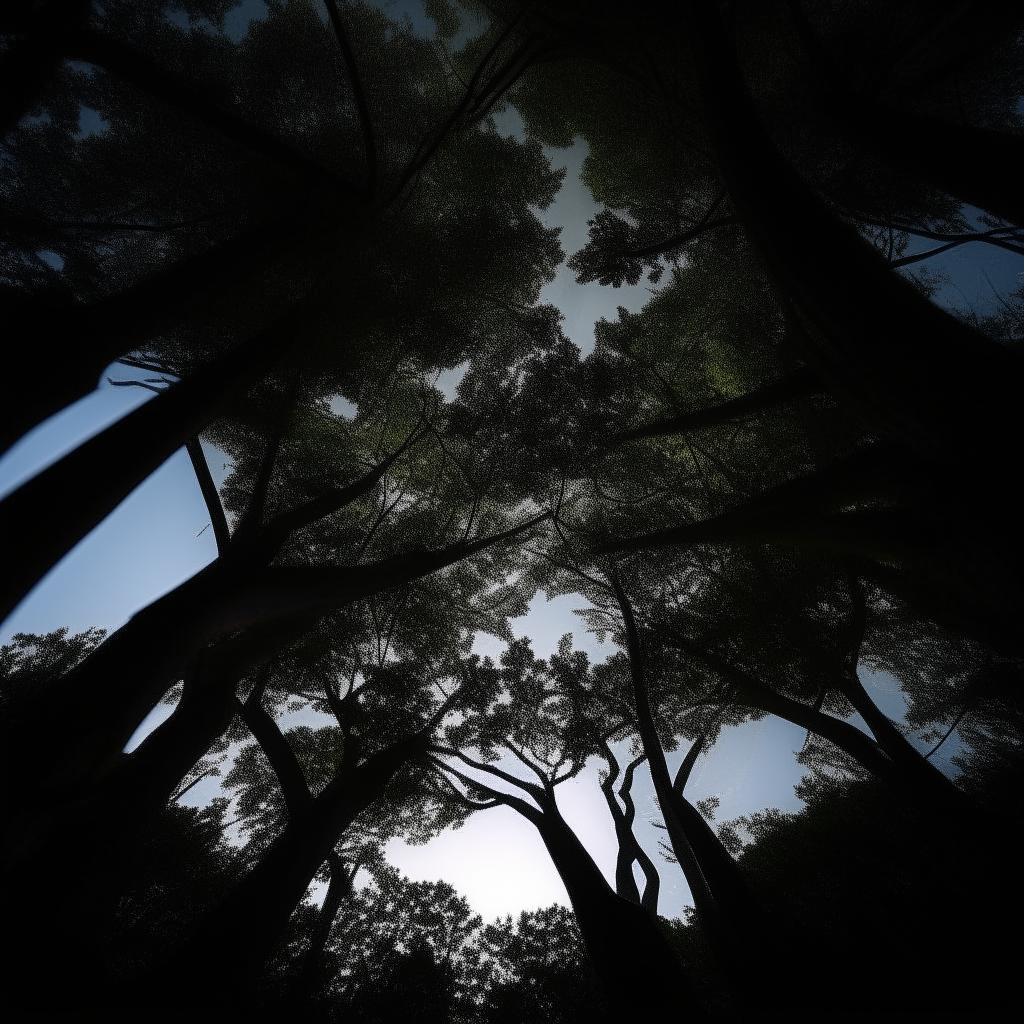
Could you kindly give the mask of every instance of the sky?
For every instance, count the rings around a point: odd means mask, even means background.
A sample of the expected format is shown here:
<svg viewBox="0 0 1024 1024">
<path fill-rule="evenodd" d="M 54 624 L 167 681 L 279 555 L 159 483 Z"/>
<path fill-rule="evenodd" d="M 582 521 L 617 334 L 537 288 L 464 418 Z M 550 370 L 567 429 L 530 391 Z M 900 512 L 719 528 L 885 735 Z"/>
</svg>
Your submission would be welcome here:
<svg viewBox="0 0 1024 1024">
<path fill-rule="evenodd" d="M 169 459 L 73 550 L 35 588 L 0 628 L 0 644 L 19 632 L 43 633 L 66 625 L 73 634 L 97 625 L 112 632 L 140 609 L 196 573 L 217 555 L 209 518 L 187 455 L 181 450 Z M 390 861 L 413 880 L 448 880 L 486 920 L 568 900 L 535 829 L 510 809 L 502 807 L 475 814 L 463 827 L 416 848 L 393 840 L 387 850 Z M 779 719 L 770 718 L 725 730 L 718 744 L 699 759 L 686 792 L 691 801 L 719 796 L 718 822 L 772 806 L 795 811 L 800 805 L 792 789 L 803 773 L 795 758 L 804 740 L 804 731 Z M 0 459 L 0 498 L 72 448 L 152 397 L 150 391 L 112 386 L 106 379 L 131 379 L 131 370 L 114 365 L 94 392 L 34 429 Z M 970 303 L 983 310 L 994 302 L 989 281 L 1004 293 L 1024 281 L 1022 263 L 991 247 L 973 243 L 929 261 L 951 277 L 939 300 Z M 637 312 L 651 295 L 644 285 L 615 289 L 576 285 L 564 266 L 540 298 L 557 305 L 564 315 L 563 330 L 586 353 L 593 348 L 593 325 L 600 317 L 615 319 L 617 305 Z M 614 873 L 615 843 L 611 819 L 598 786 L 597 765 L 590 765 L 580 777 L 558 788 L 559 807 L 611 882 Z M 526 616 L 512 622 L 516 636 L 530 636 L 536 657 L 549 657 L 565 632 L 594 661 L 604 660 L 615 647 L 597 642 L 573 611 L 586 603 L 576 594 L 548 601 L 539 593 Z M 550 226 L 562 226 L 562 248 L 570 255 L 587 241 L 587 221 L 599 210 L 578 178 L 587 146 L 579 138 L 570 149 L 546 151 L 554 166 L 568 168 L 562 189 L 551 208 L 538 214 Z M 646 768 L 640 769 L 635 787 L 638 839 L 657 864 L 662 878 L 661 914 L 678 917 L 691 901 L 679 868 L 661 859 L 659 821 Z M 893 718 L 900 719 L 906 706 L 894 678 L 862 676 L 876 702 Z M 171 705 L 159 705 L 125 748 L 131 749 L 171 712 Z M 183 802 L 202 805 L 218 793 L 216 779 L 196 785 Z M 239 8 L 228 29 L 240 35 L 248 17 L 264 8 L 259 0 Z M 207 446 L 208 462 L 218 485 L 229 471 L 223 454 Z M 495 638 L 479 634 L 473 649 L 496 659 L 505 645 Z M 432 30 L 416 4 L 379 4 L 390 12 L 405 9 L 417 14 L 414 24 L 421 33 Z M 516 134 L 522 130 L 516 114 L 511 110 L 498 118 L 499 131 Z M 442 375 L 437 384 L 451 397 L 462 373 L 458 369 Z M 935 760 L 945 767 L 957 748 L 955 733 Z M 675 769 L 686 750 L 669 754 L 670 769 Z M 935 244 L 923 240 L 910 252 L 926 250 Z"/>
</svg>

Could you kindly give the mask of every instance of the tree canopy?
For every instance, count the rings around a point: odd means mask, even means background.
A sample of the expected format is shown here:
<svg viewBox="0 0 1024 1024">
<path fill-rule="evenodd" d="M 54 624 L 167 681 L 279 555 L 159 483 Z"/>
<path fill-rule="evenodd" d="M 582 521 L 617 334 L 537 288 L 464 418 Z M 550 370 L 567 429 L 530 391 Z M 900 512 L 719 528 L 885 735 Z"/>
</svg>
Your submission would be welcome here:
<svg viewBox="0 0 1024 1024">
<path fill-rule="evenodd" d="M 1012 1003 L 1020 888 L 1010 862 L 1021 811 L 1024 554 L 1011 469 L 1020 444 L 1024 286 L 973 304 L 940 269 L 942 253 L 1024 257 L 1024 13 L 996 2 L 425 0 L 417 22 L 371 0 L 33 0 L 0 13 L 0 300 L 8 327 L 0 452 L 93 390 L 113 368 L 153 396 L 1 498 L 3 618 L 172 454 L 186 450 L 208 513 L 217 557 L 116 627 L 15 634 L 0 651 L 1 851 L 7 1012 L 23 1020 L 184 1020 L 503 1022 L 623 1019 L 820 1021 L 1003 1019 Z M 388 842 L 425 843 L 500 805 L 538 835 L 569 901 L 486 924 L 451 884 L 408 880 L 387 859 Z M 772 716 L 803 730 L 801 810 L 766 808 L 716 823 L 717 799 L 693 796 L 693 766 L 733 729 Z M 548 288 L 563 266 L 580 286 L 648 288 L 641 309 L 597 321 L 590 351 L 570 342 Z M 585 626 L 615 651 L 594 662 L 567 637 L 545 658 L 512 627 L 537 594 L 579 596 Z M 558 787 L 591 779 L 600 790 L 617 856 L 608 878 L 566 817 Z M 583 248 L 568 253 L 545 211 L 573 188 L 599 204 Z M 693 903 L 685 920 L 658 914 L 663 881 L 684 881 Z M 866 681 L 874 673 L 894 679 L 906 712 L 891 718 Z M 653 851 L 637 835 L 642 785 L 665 840 Z M 552 152 L 582 142 L 587 150 L 579 183 L 552 165 Z M 505 644 L 493 658 L 473 650 L 481 633 Z M 231 470 L 218 487 L 207 458 L 214 450 Z M 162 704 L 164 720 L 128 744 Z"/>
</svg>

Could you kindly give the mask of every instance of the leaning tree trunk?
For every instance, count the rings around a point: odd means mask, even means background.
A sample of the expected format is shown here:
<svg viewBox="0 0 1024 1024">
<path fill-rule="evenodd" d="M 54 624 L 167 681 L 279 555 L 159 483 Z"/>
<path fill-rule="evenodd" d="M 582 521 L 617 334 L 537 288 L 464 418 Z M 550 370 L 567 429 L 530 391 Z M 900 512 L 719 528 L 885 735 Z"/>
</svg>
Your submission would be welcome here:
<svg viewBox="0 0 1024 1024">
<path fill-rule="evenodd" d="M 322 994 L 326 964 L 325 950 L 336 918 L 343 901 L 350 897 L 354 890 L 355 868 L 350 874 L 339 856 L 332 852 L 328 858 L 330 865 L 330 877 L 329 886 L 312 932 L 308 948 L 302 958 L 301 966 L 291 987 L 292 995 L 305 1003 L 316 998 Z"/>
<path fill-rule="evenodd" d="M 302 619 L 312 620 L 354 601 L 422 577 L 526 531 L 548 517 L 546 513 L 507 531 L 433 552 L 413 552 L 376 563 L 338 568 L 251 567 L 220 559 L 140 613 L 110 637 L 77 668 L 18 709 L 17 717 L 5 723 L 3 752 L 4 766 L 37 765 L 30 781 L 9 795 L 3 855 L 6 862 L 16 862 L 26 849 L 24 837 L 36 835 L 36 816 L 50 816 L 52 805 L 68 808 L 115 769 L 127 740 L 171 685 L 182 677 L 206 645 L 232 631 L 266 629 Z M 32 739 L 33 723 L 45 718 L 50 738 L 45 763 Z"/>
<path fill-rule="evenodd" d="M 239 681 L 276 650 L 308 629 L 307 619 L 241 637 L 210 649 L 185 679 L 182 695 L 174 712 L 131 753 L 122 755 L 113 771 L 96 788 L 86 790 L 76 804 L 44 808 L 43 816 L 34 818 L 33 842 L 19 848 L 18 860 L 42 881 L 57 867 L 53 856 L 61 857 L 62 837 L 70 833 L 76 835 L 75 877 L 87 878 L 103 874 L 106 864 L 116 862 L 116 853 L 165 807 L 183 779 L 228 727 L 238 708 L 235 693 Z"/>
<path fill-rule="evenodd" d="M 320 868 L 350 823 L 377 799 L 400 768 L 428 742 L 428 737 L 420 732 L 371 756 L 361 765 L 344 771 L 314 800 L 308 814 L 290 823 L 255 867 L 173 952 L 170 963 L 161 965 L 155 977 L 143 979 L 141 990 L 152 991 L 169 972 L 181 981 L 181 989 L 153 1019 L 177 1021 L 201 1004 L 212 1015 L 235 1020 L 239 989 L 257 984 L 261 967 L 286 929 L 287 923 Z"/>
<path fill-rule="evenodd" d="M 879 746 L 900 769 L 904 782 L 909 783 L 913 791 L 941 806 L 952 808 L 961 815 L 977 816 L 979 809 L 954 783 L 916 749 L 873 701 L 854 671 L 841 674 L 838 688 L 861 716 L 876 739 Z"/>
<path fill-rule="evenodd" d="M 814 327 L 805 354 L 830 389 L 856 406 L 869 420 L 934 461 L 955 464 L 989 492 L 1001 477 L 988 477 L 1019 444 L 1021 425 L 1015 412 L 1024 381 L 1024 362 L 1015 354 L 964 325 L 920 295 L 850 228 L 846 227 L 794 171 L 767 134 L 745 86 L 732 45 L 722 25 L 718 5 L 707 0 L 687 0 L 685 12 L 709 134 L 721 172 L 742 225 L 782 289 Z M 957 416 L 949 416 L 950 396 L 956 396 Z"/>
<path fill-rule="evenodd" d="M 0 503 L 0 525 L 7 536 L 18 537 L 20 542 L 8 552 L 4 580 L 0 593 L 0 619 L 5 618 L 37 582 L 160 465 L 214 419 L 229 401 L 264 375 L 284 353 L 309 316 L 310 309 L 292 309 L 282 320 L 239 348 L 225 354 L 97 435 L 21 486 Z M 62 510 L 59 516 L 51 515 L 54 508 Z"/>
</svg>

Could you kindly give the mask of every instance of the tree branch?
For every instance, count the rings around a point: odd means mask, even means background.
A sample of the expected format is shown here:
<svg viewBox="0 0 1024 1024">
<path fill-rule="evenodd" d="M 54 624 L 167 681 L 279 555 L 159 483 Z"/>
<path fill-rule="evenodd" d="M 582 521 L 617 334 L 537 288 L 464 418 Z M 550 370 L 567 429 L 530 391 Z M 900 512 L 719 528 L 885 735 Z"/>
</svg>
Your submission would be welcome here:
<svg viewBox="0 0 1024 1024">
<path fill-rule="evenodd" d="M 278 778 L 290 818 L 294 823 L 311 810 L 313 802 L 304 774 L 291 747 L 273 719 L 262 706 L 262 690 L 255 689 L 244 703 L 236 698 L 236 703 L 240 714 L 270 762 Z"/>
<path fill-rule="evenodd" d="M 710 408 L 669 418 L 619 434 L 610 441 L 616 445 L 640 439 L 687 432 L 724 423 L 736 418 L 761 411 L 765 408 L 808 395 L 819 393 L 825 390 L 820 377 L 811 367 L 802 367 L 777 381 L 747 394 Z"/>
<path fill-rule="evenodd" d="M 364 476 L 347 486 L 335 489 L 297 508 L 275 516 L 261 531 L 260 546 L 266 549 L 265 553 L 268 560 L 277 552 L 292 532 L 334 513 L 370 491 L 376 485 L 398 458 L 427 435 L 418 425 L 402 445 Z"/>
<path fill-rule="evenodd" d="M 378 172 L 376 148 L 371 118 L 354 57 L 335 0 L 325 0 L 325 5 L 346 66 L 352 88 L 361 126 L 367 170 L 367 181 L 366 192 L 371 201 L 375 192 Z"/>
<path fill-rule="evenodd" d="M 431 761 L 444 771 L 454 775 L 467 785 L 491 793 L 493 801 L 511 807 L 535 824 L 541 821 L 544 813 L 530 805 L 520 798 L 495 790 L 483 783 L 478 782 L 437 758 L 430 757 Z M 466 797 L 466 803 L 474 803 Z M 486 806 L 492 806 L 491 802 L 487 802 Z"/>
<path fill-rule="evenodd" d="M 948 729 L 942 737 L 928 753 L 924 755 L 925 759 L 930 758 L 947 740 L 963 718 L 966 713 L 969 709 L 970 705 L 966 705 L 958 714 Z"/>
<path fill-rule="evenodd" d="M 194 436 L 186 444 L 186 449 L 190 458 L 199 486 L 211 518 L 211 522 L 218 549 L 218 556 L 224 556 L 230 544 L 230 533 L 222 504 L 198 436 Z"/>
<path fill-rule="evenodd" d="M 456 757 L 471 767 L 501 779 L 527 793 L 536 799 L 540 800 L 544 799 L 545 794 L 543 789 L 535 784 L 524 781 L 492 765 L 474 760 L 458 750 L 432 745 L 431 750 L 435 753 Z"/>
<path fill-rule="evenodd" d="M 706 735 L 702 733 L 693 743 L 683 760 L 676 774 L 673 784 L 673 790 L 682 798 L 684 790 L 694 766 L 703 748 L 705 741 Z"/>
</svg>

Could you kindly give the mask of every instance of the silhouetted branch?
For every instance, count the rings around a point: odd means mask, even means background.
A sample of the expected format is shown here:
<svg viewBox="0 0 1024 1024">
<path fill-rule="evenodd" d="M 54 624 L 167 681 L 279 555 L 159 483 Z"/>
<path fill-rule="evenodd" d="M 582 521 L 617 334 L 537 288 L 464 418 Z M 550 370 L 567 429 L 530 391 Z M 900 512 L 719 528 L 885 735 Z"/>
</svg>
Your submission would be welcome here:
<svg viewBox="0 0 1024 1024">
<path fill-rule="evenodd" d="M 228 549 L 230 542 L 230 533 L 223 507 L 200 442 L 199 437 L 193 437 L 186 444 L 186 449 L 190 458 L 198 483 L 209 513 L 219 555 L 223 556 Z"/>
</svg>

